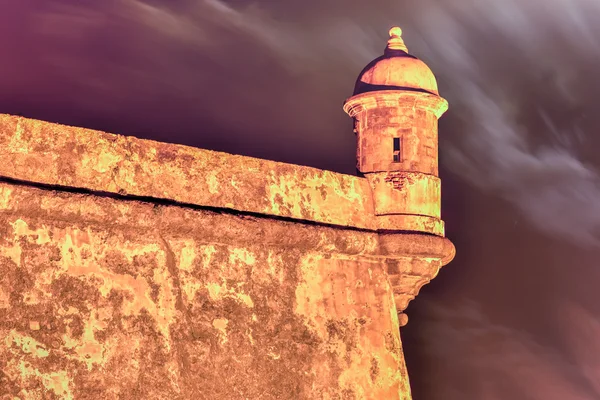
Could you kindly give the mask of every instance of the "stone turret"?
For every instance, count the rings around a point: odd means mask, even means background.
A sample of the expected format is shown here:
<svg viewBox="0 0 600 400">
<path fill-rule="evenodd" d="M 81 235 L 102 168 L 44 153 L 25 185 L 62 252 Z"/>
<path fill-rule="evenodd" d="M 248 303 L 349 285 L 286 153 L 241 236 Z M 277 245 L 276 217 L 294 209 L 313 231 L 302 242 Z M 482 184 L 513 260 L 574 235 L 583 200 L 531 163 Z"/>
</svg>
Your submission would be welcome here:
<svg viewBox="0 0 600 400">
<path fill-rule="evenodd" d="M 403 230 L 428 233 L 444 236 L 444 228 L 440 213 L 441 187 L 438 171 L 438 119 L 448 108 L 448 102 L 439 96 L 436 79 L 425 63 L 409 54 L 402 38 L 400 28 L 395 27 L 390 30 L 390 38 L 383 55 L 369 63 L 360 74 L 355 86 L 353 96 L 344 103 L 344 110 L 355 120 L 355 131 L 357 135 L 357 168 L 368 180 L 372 189 L 375 211 L 378 216 L 394 220 L 396 228 Z"/>
<path fill-rule="evenodd" d="M 448 108 L 448 102 L 439 95 L 435 76 L 426 64 L 410 54 L 401 36 L 403 31 L 395 26 L 389 31 L 390 37 L 383 55 L 374 60 L 365 67 L 357 79 L 353 95 L 344 103 L 344 109 L 354 120 L 357 137 L 357 167 L 369 183 L 376 217 L 385 223 L 389 230 L 406 233 L 406 241 L 411 242 L 425 234 L 431 237 L 430 247 L 425 246 L 421 254 L 408 256 L 399 252 L 396 262 L 387 264 L 401 326 L 407 323 L 407 317 L 403 312 L 422 287 L 437 275 L 439 269 L 454 257 L 455 249 L 451 242 L 444 237 L 444 224 L 441 218 L 441 183 L 438 172 L 438 120 Z M 442 257 L 435 251 L 436 247 L 444 248 Z"/>
</svg>

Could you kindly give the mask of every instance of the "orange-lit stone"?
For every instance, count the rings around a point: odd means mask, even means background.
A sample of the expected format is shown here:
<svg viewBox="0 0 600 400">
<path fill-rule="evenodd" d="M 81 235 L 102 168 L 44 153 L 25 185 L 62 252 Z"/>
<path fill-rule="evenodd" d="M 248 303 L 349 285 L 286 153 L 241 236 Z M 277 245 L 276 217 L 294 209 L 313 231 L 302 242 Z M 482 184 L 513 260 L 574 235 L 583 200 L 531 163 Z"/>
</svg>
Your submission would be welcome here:
<svg viewBox="0 0 600 400">
<path fill-rule="evenodd" d="M 0 177 L 0 208 L 0 398 L 39 399 L 341 399 L 411 399 L 399 329 L 409 321 L 403 311 L 420 290 L 454 257 L 454 245 L 445 238 L 440 213 L 440 181 L 437 175 L 437 120 L 447 107 L 419 62 L 409 61 L 414 68 L 399 72 L 396 60 L 385 60 L 368 79 L 372 90 L 355 94 L 344 107 L 355 120 L 359 137 L 358 162 L 365 179 L 310 168 L 109 134 L 10 116 L 0 116 Z M 383 88 L 379 76 L 387 67 L 396 84 L 423 84 L 422 91 Z M 392 29 L 388 51 L 406 51 L 399 29 Z M 396 136 L 402 138 L 401 159 L 391 160 Z"/>
</svg>

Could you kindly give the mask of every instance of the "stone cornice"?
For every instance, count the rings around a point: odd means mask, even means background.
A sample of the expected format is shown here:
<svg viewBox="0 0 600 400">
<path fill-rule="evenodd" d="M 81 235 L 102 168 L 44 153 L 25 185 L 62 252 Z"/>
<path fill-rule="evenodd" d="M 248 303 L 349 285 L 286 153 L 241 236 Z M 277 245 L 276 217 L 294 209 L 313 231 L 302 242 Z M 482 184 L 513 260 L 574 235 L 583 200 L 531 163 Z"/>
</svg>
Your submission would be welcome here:
<svg viewBox="0 0 600 400">
<path fill-rule="evenodd" d="M 368 92 L 356 95 L 346 100 L 343 107 L 345 112 L 351 117 L 355 117 L 365 110 L 373 108 L 384 107 L 407 107 L 407 106 L 420 108 L 431 111 L 439 118 L 448 110 L 448 102 L 443 98 L 430 93 L 417 91 L 399 90 L 378 90 L 380 91 Z"/>
</svg>

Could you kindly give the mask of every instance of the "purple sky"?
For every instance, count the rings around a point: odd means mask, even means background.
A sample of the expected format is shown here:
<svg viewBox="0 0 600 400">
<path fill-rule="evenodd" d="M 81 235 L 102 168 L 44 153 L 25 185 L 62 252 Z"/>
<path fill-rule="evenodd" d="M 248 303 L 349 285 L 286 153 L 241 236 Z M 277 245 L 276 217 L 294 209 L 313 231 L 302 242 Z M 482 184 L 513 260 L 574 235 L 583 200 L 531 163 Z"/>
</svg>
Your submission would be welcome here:
<svg viewBox="0 0 600 400">
<path fill-rule="evenodd" d="M 600 399 L 600 175 L 598 94 L 600 90 L 600 2 L 596 0 L 309 0 L 290 2 L 270 0 L 70 1 L 0 0 L 0 112 L 328 169 L 354 174 L 354 139 L 351 122 L 341 109 L 361 68 L 383 52 L 389 26 L 401 25 L 409 51 L 429 64 L 438 77 L 441 92 L 451 103 L 440 127 L 444 214 L 448 236 L 457 244 L 458 256 L 408 309 L 410 320 L 403 337 L 415 400 Z"/>
</svg>

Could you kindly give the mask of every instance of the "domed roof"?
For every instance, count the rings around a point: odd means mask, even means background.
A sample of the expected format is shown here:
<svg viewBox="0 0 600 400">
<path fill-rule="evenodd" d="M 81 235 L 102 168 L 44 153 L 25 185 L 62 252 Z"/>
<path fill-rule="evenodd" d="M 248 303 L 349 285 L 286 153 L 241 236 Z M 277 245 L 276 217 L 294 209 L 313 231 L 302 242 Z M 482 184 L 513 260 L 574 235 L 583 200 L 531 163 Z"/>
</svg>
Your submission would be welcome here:
<svg viewBox="0 0 600 400">
<path fill-rule="evenodd" d="M 354 95 L 372 91 L 391 90 L 407 90 L 427 92 L 434 94 L 439 95 L 437 82 L 433 73 L 425 63 L 417 58 L 409 54 L 402 38 L 402 30 L 397 27 L 393 27 L 389 32 L 390 37 L 384 55 L 374 60 L 366 66 L 360 74 L 355 85 Z"/>
</svg>

